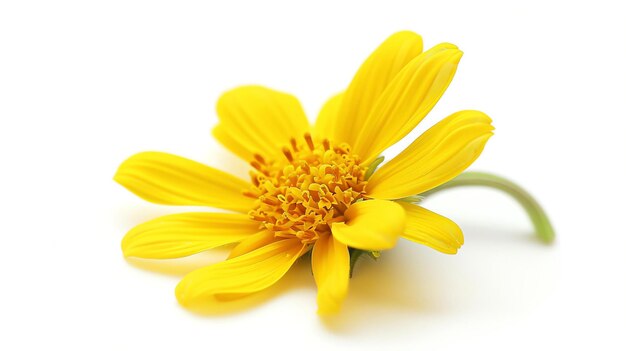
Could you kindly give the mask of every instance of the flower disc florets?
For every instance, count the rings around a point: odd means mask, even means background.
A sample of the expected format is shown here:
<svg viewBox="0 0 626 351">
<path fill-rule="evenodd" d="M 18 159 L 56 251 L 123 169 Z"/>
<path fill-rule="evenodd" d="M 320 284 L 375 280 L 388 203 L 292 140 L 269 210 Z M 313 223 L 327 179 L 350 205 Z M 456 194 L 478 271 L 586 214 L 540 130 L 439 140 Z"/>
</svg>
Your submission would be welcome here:
<svg viewBox="0 0 626 351">
<path fill-rule="evenodd" d="M 286 160 L 268 161 L 259 155 L 255 155 L 255 160 L 250 163 L 257 170 L 251 172 L 253 186 L 245 195 L 259 199 L 257 208 L 249 212 L 252 218 L 262 223 L 263 227 L 280 237 L 296 237 L 306 244 L 313 243 L 322 235 L 330 232 L 330 227 L 333 222 L 341 222 L 345 220 L 343 214 L 350 205 L 363 197 L 366 182 L 365 177 L 366 168 L 359 165 L 358 156 L 351 154 L 348 144 L 332 145 L 327 139 L 316 145 L 308 133 L 304 136 L 304 143 L 298 143 L 295 139 L 291 139 L 291 145 L 282 149 Z"/>
</svg>

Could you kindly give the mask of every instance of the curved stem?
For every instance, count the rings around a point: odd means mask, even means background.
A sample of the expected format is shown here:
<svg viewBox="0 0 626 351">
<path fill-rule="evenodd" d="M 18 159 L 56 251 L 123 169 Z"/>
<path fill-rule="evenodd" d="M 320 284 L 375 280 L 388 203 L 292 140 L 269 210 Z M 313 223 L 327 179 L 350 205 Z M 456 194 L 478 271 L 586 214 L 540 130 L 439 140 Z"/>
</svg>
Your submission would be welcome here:
<svg viewBox="0 0 626 351">
<path fill-rule="evenodd" d="M 540 240 L 546 243 L 551 243 L 555 238 L 555 233 L 546 213 L 536 200 L 523 188 L 509 180 L 492 174 L 480 172 L 465 172 L 448 182 L 421 195 L 427 196 L 443 190 L 463 186 L 485 186 L 501 190 L 514 198 L 525 210 L 529 216 L 534 226 L 536 233 Z"/>
</svg>

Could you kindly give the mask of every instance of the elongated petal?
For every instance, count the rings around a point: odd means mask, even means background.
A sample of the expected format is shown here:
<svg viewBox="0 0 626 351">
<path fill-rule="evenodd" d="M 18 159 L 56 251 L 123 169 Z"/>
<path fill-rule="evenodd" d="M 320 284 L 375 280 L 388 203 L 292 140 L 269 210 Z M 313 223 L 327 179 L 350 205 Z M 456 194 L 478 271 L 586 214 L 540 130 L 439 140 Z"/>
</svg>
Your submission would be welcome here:
<svg viewBox="0 0 626 351">
<path fill-rule="evenodd" d="M 333 131 L 339 118 L 339 114 L 344 93 L 340 93 L 330 98 L 323 106 L 319 113 L 314 126 L 314 137 L 319 140 L 326 138 L 329 139 L 334 139 Z"/>
<path fill-rule="evenodd" d="M 317 240 L 313 249 L 312 256 L 312 268 L 314 277 L 318 288 L 317 301 L 319 314 L 331 314 L 339 312 L 341 305 L 347 294 L 348 290 L 350 258 L 347 246 L 334 238 L 330 235 L 326 235 Z"/>
<path fill-rule="evenodd" d="M 242 214 L 216 213 L 186 213 L 163 216 L 139 225 L 135 227 L 127 233 L 122 242 L 122 249 L 125 256 L 162 259 L 184 257 L 212 248 L 240 241 L 259 231 L 259 223 Z"/>
<path fill-rule="evenodd" d="M 188 159 L 170 154 L 159 152 L 144 152 L 132 156 L 121 164 L 114 177 L 116 181 L 133 193 L 146 200 L 154 203 L 170 205 L 190 205 L 211 206 L 245 212 L 249 211 L 255 201 L 242 195 L 242 191 L 249 188 L 250 184 L 229 174 Z"/>
<path fill-rule="evenodd" d="M 359 131 L 363 126 L 375 103 L 387 86 L 402 69 L 405 65 L 422 52 L 423 44 L 420 36 L 410 31 L 402 31 L 392 35 L 375 50 L 360 67 L 345 93 L 340 112 L 340 117 L 334 125 L 334 129 L 330 131 L 331 139 L 338 143 L 345 142 L 353 145 Z"/>
<path fill-rule="evenodd" d="M 281 152 L 282 146 L 288 145 L 291 138 L 301 139 L 310 129 L 310 125 L 298 100 L 291 95 L 260 86 L 243 86 L 229 91 L 223 94 L 217 102 L 217 111 L 220 122 L 214 134 L 225 146 L 238 155 L 246 157 L 246 161 L 251 161 L 250 155 L 259 154 L 270 159 L 283 157 Z"/>
<path fill-rule="evenodd" d="M 482 112 L 469 110 L 455 113 L 435 125 L 419 137 L 406 149 L 395 158 L 375 172 L 369 180 L 366 190 L 369 197 L 380 199 L 397 199 L 422 193 L 435 187 L 455 177 L 468 167 L 481 153 L 487 141 L 492 135 L 491 119 Z"/>
<path fill-rule="evenodd" d="M 252 150 L 233 136 L 231 132 L 222 124 L 218 124 L 218 125 L 214 127 L 212 131 L 213 137 L 229 150 L 244 160 L 249 161 L 254 159 L 254 154 Z"/>
<path fill-rule="evenodd" d="M 179 302 L 184 306 L 200 299 L 215 297 L 220 295 L 247 294 L 262 290 L 272 285 L 286 273 L 306 247 L 297 239 L 287 239 L 272 243 L 244 255 L 196 270 L 185 276 L 176 289 L 176 295 Z"/>
<path fill-rule="evenodd" d="M 411 131 L 427 114 L 432 109 L 443 94 L 452 80 L 462 55 L 461 51 L 452 44 L 440 44 L 421 54 L 406 65 L 394 78 L 378 98 L 369 115 L 365 117 L 363 125 L 358 131 L 358 135 L 352 145 L 354 153 L 361 156 L 362 161 L 367 164 L 388 147 L 395 143 Z"/>
<path fill-rule="evenodd" d="M 406 220 L 403 208 L 395 202 L 379 200 L 370 200 L 353 203 L 346 211 L 344 215 L 347 219 L 345 223 L 334 223 L 331 228 L 333 236 L 341 242 L 351 247 L 366 250 L 375 251 L 389 249 L 395 246 L 398 238 L 403 232 Z"/>
<path fill-rule="evenodd" d="M 236 245 L 230 252 L 229 259 L 237 257 L 255 250 L 259 248 L 267 245 L 271 243 L 283 239 L 275 237 L 274 233 L 266 230 L 264 230 L 247 237 Z"/>
<path fill-rule="evenodd" d="M 449 254 L 455 254 L 464 242 L 463 234 L 458 225 L 449 219 L 419 206 L 408 203 L 399 202 L 406 211 L 407 221 L 405 230 L 402 236 L 404 238 L 430 247 L 441 252 Z"/>
</svg>

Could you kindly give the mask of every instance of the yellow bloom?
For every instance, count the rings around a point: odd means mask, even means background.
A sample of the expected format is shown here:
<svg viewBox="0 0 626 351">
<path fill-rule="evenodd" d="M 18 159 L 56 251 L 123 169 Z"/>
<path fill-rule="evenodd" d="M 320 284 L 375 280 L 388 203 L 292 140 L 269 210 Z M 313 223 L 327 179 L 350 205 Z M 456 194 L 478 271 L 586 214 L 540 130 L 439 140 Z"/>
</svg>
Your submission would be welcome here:
<svg viewBox="0 0 626 351">
<path fill-rule="evenodd" d="M 453 221 L 402 199 L 433 189 L 458 175 L 478 157 L 492 133 L 491 119 L 482 112 L 466 110 L 455 113 L 433 126 L 396 157 L 372 173 L 379 154 L 410 132 L 434 106 L 452 80 L 462 53 L 455 45 L 444 43 L 422 52 L 422 38 L 413 32 L 399 32 L 390 37 L 365 61 L 344 93 L 332 97 L 321 110 L 314 126 L 310 125 L 297 99 L 290 95 L 259 86 L 245 86 L 226 92 L 217 103 L 218 122 L 213 135 L 228 148 L 251 164 L 251 182 L 246 181 L 199 163 L 166 153 L 152 152 L 139 153 L 126 160 L 118 169 L 115 180 L 145 200 L 159 204 L 211 206 L 231 210 L 237 213 L 186 213 L 161 217 L 135 227 L 122 240 L 124 255 L 147 258 L 169 258 L 182 257 L 227 244 L 236 243 L 228 260 L 189 273 L 177 286 L 176 295 L 181 304 L 186 305 L 198 300 L 223 296 L 240 296 L 265 289 L 280 279 L 300 256 L 311 250 L 312 269 L 318 289 L 318 313 L 337 313 L 348 291 L 350 248 L 373 251 L 391 249 L 401 237 L 453 255 L 463 243 L 462 231 Z"/>
</svg>

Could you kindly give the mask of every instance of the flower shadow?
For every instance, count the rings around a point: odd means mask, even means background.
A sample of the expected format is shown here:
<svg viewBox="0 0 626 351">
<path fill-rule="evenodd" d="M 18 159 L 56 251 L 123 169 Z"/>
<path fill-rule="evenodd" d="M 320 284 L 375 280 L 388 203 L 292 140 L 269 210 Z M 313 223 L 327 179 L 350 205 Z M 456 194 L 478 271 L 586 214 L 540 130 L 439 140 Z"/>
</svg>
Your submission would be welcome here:
<svg viewBox="0 0 626 351">
<path fill-rule="evenodd" d="M 322 316 L 320 321 L 328 331 L 343 334 L 354 332 L 360 333 L 366 330 L 380 329 L 383 325 L 395 325 L 399 316 L 414 316 L 431 311 L 437 307 L 417 286 L 426 281 L 427 277 L 422 277 L 402 264 L 402 254 L 400 249 L 384 253 L 383 257 L 376 262 L 370 259 L 363 259 L 357 263 L 353 277 L 350 282 L 350 288 L 349 295 L 345 301 L 342 310 L 339 314 L 330 316 Z"/>
<path fill-rule="evenodd" d="M 310 263 L 306 260 L 298 260 L 286 275 L 275 284 L 264 290 L 251 294 L 214 298 L 195 302 L 191 305 L 185 306 L 185 309 L 198 316 L 205 317 L 231 315 L 242 313 L 247 313 L 260 306 L 289 291 L 293 291 L 299 289 L 310 289 L 314 288 L 314 283 L 312 274 L 310 270 Z"/>
<path fill-rule="evenodd" d="M 391 251 L 385 252 L 378 262 L 368 259 L 363 259 L 357 263 L 354 276 L 350 283 L 350 292 L 339 315 L 321 317 L 321 322 L 328 331 L 342 335 L 382 335 L 388 337 L 407 329 L 398 328 L 399 324 L 409 326 L 411 330 L 428 329 L 432 323 L 448 318 L 453 320 L 478 313 L 496 319 L 504 315 L 508 318 L 515 313 L 523 314 L 545 300 L 553 291 L 558 268 L 556 255 L 530 231 L 476 225 L 465 226 L 468 243 L 462 252 L 455 256 L 446 256 L 425 247 L 415 247 L 414 243 L 403 241 Z M 496 268 L 493 262 L 499 262 Z"/>
<path fill-rule="evenodd" d="M 427 308 L 428 304 L 420 302 L 418 290 L 406 284 L 406 271 L 402 272 L 400 268 L 402 258 L 389 251 L 383 258 L 376 262 L 368 258 L 360 259 L 355 268 L 355 274 L 350 283 L 350 292 L 339 315 L 331 317 L 321 317 L 328 327 L 339 330 L 345 325 L 356 326 L 355 320 L 365 323 L 369 320 L 366 316 L 376 314 L 379 322 L 381 317 L 387 315 L 391 319 L 396 312 L 414 313 Z M 248 312 L 284 294 L 301 289 L 315 291 L 315 283 L 312 275 L 309 256 L 305 256 L 298 260 L 286 275 L 275 284 L 265 290 L 249 295 L 208 299 L 183 307 L 193 314 L 206 317 L 231 315 Z M 157 260 L 128 257 L 125 261 L 133 267 L 156 274 L 173 276 L 181 278 L 192 271 L 224 260 L 228 255 L 231 247 L 225 246 L 184 258 L 163 260 Z M 415 281 L 414 275 L 411 280 Z M 314 299 L 311 304 L 315 304 Z"/>
<path fill-rule="evenodd" d="M 328 332 L 344 335 L 370 333 L 393 333 L 401 320 L 410 321 L 411 325 L 416 328 L 427 325 L 432 315 L 461 314 L 482 301 L 471 297 L 454 300 L 449 293 L 441 289 L 456 290 L 469 278 L 485 282 L 484 287 L 497 283 L 482 275 L 466 278 L 468 266 L 478 268 L 489 263 L 483 261 L 497 259 L 502 255 L 497 252 L 506 252 L 513 255 L 528 255 L 534 259 L 530 267 L 551 266 L 549 257 L 544 257 L 541 242 L 527 231 L 507 230 L 467 224 L 467 237 L 472 239 L 461 255 L 450 257 L 443 256 L 427 248 L 417 247 L 411 242 L 402 242 L 393 250 L 385 252 L 377 262 L 365 256 L 356 264 L 354 277 L 350 281 L 350 289 L 341 312 L 333 316 L 323 316 L 318 320 Z M 266 290 L 234 299 L 208 299 L 183 308 L 192 314 L 201 317 L 227 317 L 250 312 L 280 296 L 300 290 L 312 298 L 310 303 L 314 311 L 315 282 L 311 273 L 310 260 L 303 256 L 282 279 Z M 230 247 L 222 247 L 182 259 L 164 260 L 152 260 L 127 258 L 128 265 L 154 273 L 180 277 L 196 269 L 221 261 L 227 257 Z M 546 285 L 546 289 L 535 294 L 538 300 L 549 291 L 549 284 L 538 278 L 534 278 L 539 285 Z M 474 287 L 470 295 L 485 294 L 490 289 Z M 509 301 L 501 299 L 498 303 L 507 308 Z M 462 282 L 452 283 L 452 277 L 457 277 Z M 477 256 L 486 258 L 477 261 Z M 319 318 L 312 313 L 311 318 Z"/>
<path fill-rule="evenodd" d="M 296 263 L 284 277 L 272 286 L 262 291 L 253 294 L 207 299 L 183 307 L 188 311 L 199 316 L 217 316 L 232 315 L 250 311 L 286 292 L 296 289 L 307 288 L 314 289 L 314 283 L 308 260 L 302 259 Z M 132 257 L 126 258 L 127 263 L 135 268 L 161 275 L 168 275 L 182 278 L 185 275 L 195 270 L 224 260 L 229 254 L 231 247 L 225 246 L 180 259 L 158 260 L 134 258 Z"/>
<path fill-rule="evenodd" d="M 184 276 L 192 271 L 224 260 L 228 255 L 230 250 L 230 246 L 224 246 L 196 254 L 188 257 L 173 259 L 146 259 L 131 257 L 126 257 L 126 262 L 135 268 L 154 273 L 180 277 Z"/>
</svg>

